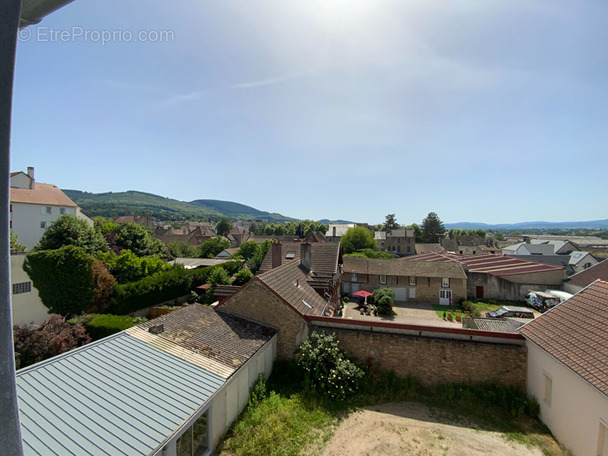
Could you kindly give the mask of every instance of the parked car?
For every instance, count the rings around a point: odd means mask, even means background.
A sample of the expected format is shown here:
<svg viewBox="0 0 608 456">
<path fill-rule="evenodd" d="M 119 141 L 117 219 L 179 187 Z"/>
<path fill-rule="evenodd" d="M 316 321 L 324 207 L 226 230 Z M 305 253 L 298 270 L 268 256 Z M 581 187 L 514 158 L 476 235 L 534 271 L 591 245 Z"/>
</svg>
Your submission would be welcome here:
<svg viewBox="0 0 608 456">
<path fill-rule="evenodd" d="M 527 318 L 531 319 L 534 318 L 533 311 L 527 308 L 523 307 L 508 306 L 504 306 L 496 311 L 486 313 L 486 317 L 491 318 L 504 318 L 508 317 L 521 318 Z"/>
<path fill-rule="evenodd" d="M 574 295 L 558 290 L 546 290 L 545 292 L 537 291 L 530 291 L 526 297 L 526 303 L 531 307 L 544 311 L 572 297 Z"/>
</svg>

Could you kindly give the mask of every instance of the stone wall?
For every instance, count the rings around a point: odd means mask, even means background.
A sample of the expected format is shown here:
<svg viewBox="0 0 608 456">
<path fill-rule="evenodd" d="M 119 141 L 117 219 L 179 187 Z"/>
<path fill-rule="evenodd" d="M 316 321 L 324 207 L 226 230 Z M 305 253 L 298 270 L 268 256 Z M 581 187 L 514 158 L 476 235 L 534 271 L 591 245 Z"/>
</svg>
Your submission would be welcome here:
<svg viewBox="0 0 608 456">
<path fill-rule="evenodd" d="M 295 349 L 308 337 L 308 326 L 304 319 L 289 307 L 276 295 L 255 279 L 216 308 L 218 310 L 236 315 L 272 326 L 278 329 L 277 340 L 277 359 L 293 359 Z"/>
<path fill-rule="evenodd" d="M 483 287 L 483 298 L 488 299 L 498 299 L 518 301 L 523 301 L 530 290 L 560 289 L 562 288 L 563 270 L 551 271 L 544 273 L 538 273 L 523 275 L 508 276 L 505 278 L 499 277 L 484 273 L 470 273 L 467 285 L 467 290 L 468 296 L 476 297 L 476 287 L 480 286 Z"/>
<path fill-rule="evenodd" d="M 471 340 L 458 340 L 441 337 L 441 333 L 437 333 L 437 337 L 418 336 L 395 333 L 371 331 L 367 328 L 353 325 L 353 329 L 335 328 L 312 321 L 312 329 L 336 334 L 342 348 L 350 355 L 364 361 L 369 357 L 384 370 L 393 370 L 401 377 L 414 376 L 423 384 L 429 385 L 447 383 L 481 383 L 488 382 L 525 389 L 526 377 L 526 347 L 518 340 L 512 344 L 479 342 Z"/>
</svg>

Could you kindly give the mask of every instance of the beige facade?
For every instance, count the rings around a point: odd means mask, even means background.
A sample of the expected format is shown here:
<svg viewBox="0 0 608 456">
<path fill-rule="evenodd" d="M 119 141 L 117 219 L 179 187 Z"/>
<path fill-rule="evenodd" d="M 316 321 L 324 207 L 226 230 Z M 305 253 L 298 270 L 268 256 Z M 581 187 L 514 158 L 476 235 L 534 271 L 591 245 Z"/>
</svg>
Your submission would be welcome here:
<svg viewBox="0 0 608 456">
<path fill-rule="evenodd" d="M 574 456 L 606 455 L 605 451 L 608 446 L 608 435 L 603 434 L 604 430 L 608 425 L 608 397 L 603 394 L 534 343 L 527 341 L 528 353 L 528 361 L 527 388 L 528 394 L 537 398 L 541 408 L 541 420 L 546 424 L 558 441 L 571 451 Z M 603 445 L 605 452 L 600 452 Z"/>
<path fill-rule="evenodd" d="M 371 292 L 379 288 L 392 288 L 395 292 L 395 301 L 402 301 L 427 302 L 433 304 L 454 305 L 467 296 L 467 278 L 452 278 L 404 276 L 365 274 L 343 273 L 342 280 L 344 293 L 351 293 L 360 290 Z M 446 297 L 449 290 L 451 297 Z"/>
<path fill-rule="evenodd" d="M 11 256 L 11 303 L 13 324 L 18 325 L 31 324 L 29 323 L 39 324 L 49 318 L 48 308 L 42 302 L 38 294 L 38 290 L 34 287 L 30 278 L 23 269 L 25 254 L 15 254 Z"/>
<path fill-rule="evenodd" d="M 278 328 L 277 341 L 277 358 L 282 359 L 293 359 L 295 349 L 307 339 L 309 330 L 306 321 L 281 299 L 258 280 L 253 280 L 238 292 L 224 302 L 218 310 L 256 321 Z"/>
</svg>

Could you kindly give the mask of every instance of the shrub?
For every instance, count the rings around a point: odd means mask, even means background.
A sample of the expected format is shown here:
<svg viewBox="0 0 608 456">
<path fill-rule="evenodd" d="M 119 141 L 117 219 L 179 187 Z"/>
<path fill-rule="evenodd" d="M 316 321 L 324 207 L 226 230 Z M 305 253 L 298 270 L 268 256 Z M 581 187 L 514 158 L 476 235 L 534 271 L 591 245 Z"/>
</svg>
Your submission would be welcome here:
<svg viewBox="0 0 608 456">
<path fill-rule="evenodd" d="M 34 287 L 38 289 L 40 298 L 45 306 L 49 308 L 49 312 L 63 315 L 78 314 L 88 310 L 92 303 L 95 296 L 92 269 L 94 259 L 82 248 L 69 245 L 55 250 L 45 250 L 31 253 L 27 255 L 23 268 L 32 280 Z"/>
<path fill-rule="evenodd" d="M 382 288 L 374 290 L 373 295 L 374 302 L 377 308 L 378 314 L 383 315 L 393 315 L 394 313 L 392 309 L 394 304 L 394 291 L 389 288 Z"/>
<path fill-rule="evenodd" d="M 98 340 L 134 326 L 141 323 L 143 319 L 135 317 L 106 314 L 95 314 L 87 321 L 85 321 L 84 325 L 88 333 L 93 340 Z"/>
<path fill-rule="evenodd" d="M 334 335 L 320 334 L 315 331 L 310 336 L 307 341 L 300 346 L 297 359 L 298 365 L 304 369 L 305 375 L 304 386 L 306 390 L 315 392 L 330 399 L 342 400 L 356 392 L 363 376 L 363 371 L 348 359 L 339 347 L 338 342 Z"/>
<path fill-rule="evenodd" d="M 250 281 L 250 280 L 254 278 L 254 275 L 248 270 L 244 269 L 240 271 L 235 275 L 235 281 L 234 279 L 233 285 L 243 285 Z"/>
<path fill-rule="evenodd" d="M 79 323 L 71 324 L 65 321 L 62 316 L 56 314 L 52 315 L 38 327 L 33 327 L 28 325 L 14 326 L 13 332 L 13 336 L 15 355 L 15 363 L 18 368 L 23 368 L 35 363 L 39 362 L 83 345 L 91 341 L 83 325 Z"/>
<path fill-rule="evenodd" d="M 260 374 L 253 387 L 250 393 L 249 402 L 249 407 L 265 399 L 268 395 L 266 380 L 263 374 Z"/>
<path fill-rule="evenodd" d="M 470 312 L 472 316 L 477 317 L 481 316 L 481 312 L 479 310 L 472 301 L 468 300 L 464 300 L 461 305 L 461 306 L 464 311 L 468 311 Z"/>
</svg>

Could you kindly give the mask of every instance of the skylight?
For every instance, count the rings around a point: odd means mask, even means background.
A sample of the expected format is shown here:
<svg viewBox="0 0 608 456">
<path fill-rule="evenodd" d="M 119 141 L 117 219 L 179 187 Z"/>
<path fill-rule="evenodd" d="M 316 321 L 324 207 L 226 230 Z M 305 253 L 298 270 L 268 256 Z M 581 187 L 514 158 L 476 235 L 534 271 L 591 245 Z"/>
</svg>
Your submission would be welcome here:
<svg viewBox="0 0 608 456">
<path fill-rule="evenodd" d="M 285 259 L 294 259 L 295 257 L 295 253 L 297 252 L 293 251 L 289 251 L 285 256 Z"/>
</svg>

